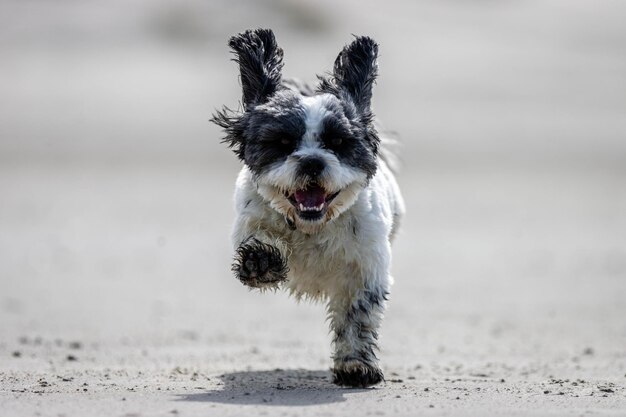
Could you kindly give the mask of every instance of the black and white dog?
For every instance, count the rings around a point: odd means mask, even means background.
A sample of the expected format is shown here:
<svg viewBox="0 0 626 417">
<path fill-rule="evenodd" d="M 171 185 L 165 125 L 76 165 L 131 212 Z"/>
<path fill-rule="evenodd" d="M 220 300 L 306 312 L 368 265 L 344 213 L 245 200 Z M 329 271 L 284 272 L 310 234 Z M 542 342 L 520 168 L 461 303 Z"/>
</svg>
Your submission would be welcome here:
<svg viewBox="0 0 626 417">
<path fill-rule="evenodd" d="M 392 280 L 390 276 L 391 242 L 405 208 L 400 191 L 383 151 L 371 108 L 372 88 L 377 75 L 378 46 L 370 37 L 358 37 L 341 51 L 335 62 L 332 74 L 320 78 L 315 89 L 296 81 L 282 80 L 283 50 L 278 46 L 271 30 L 247 30 L 231 38 L 229 44 L 239 66 L 243 91 L 243 109 L 239 113 L 225 108 L 214 115 L 212 121 L 224 129 L 225 141 L 244 164 L 236 183 L 235 199 L 236 219 L 232 236 L 235 252 L 233 270 L 237 278 L 247 286 L 259 288 L 284 288 L 297 297 L 326 301 L 334 343 L 334 382 L 339 385 L 366 387 L 384 380 L 376 356 L 378 332 Z"/>
</svg>

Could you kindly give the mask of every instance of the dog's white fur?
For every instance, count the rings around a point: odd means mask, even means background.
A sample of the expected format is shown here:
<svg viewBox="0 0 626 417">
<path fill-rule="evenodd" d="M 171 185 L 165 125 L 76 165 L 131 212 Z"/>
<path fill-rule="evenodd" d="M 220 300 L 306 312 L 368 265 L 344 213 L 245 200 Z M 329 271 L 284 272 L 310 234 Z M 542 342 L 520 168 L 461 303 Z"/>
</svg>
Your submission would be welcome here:
<svg viewBox="0 0 626 417">
<path fill-rule="evenodd" d="M 244 165 L 236 181 L 235 202 L 236 218 L 231 240 L 235 250 L 251 237 L 277 248 L 288 263 L 289 273 L 282 286 L 299 299 L 327 300 L 331 326 L 334 330 L 348 328 L 348 334 L 335 339 L 334 367 L 349 370 L 362 366 L 361 361 L 351 359 L 355 352 L 368 351 L 368 346 L 376 342 L 370 337 L 359 337 L 359 327 L 378 329 L 383 315 L 384 301 L 392 283 L 390 272 L 391 254 L 391 243 L 405 209 L 403 199 L 394 175 L 383 158 L 378 157 L 377 172 L 367 185 L 364 176 L 347 167 L 343 167 L 332 153 L 320 148 L 318 142 L 312 139 L 321 121 L 319 107 L 323 98 L 309 99 L 309 108 L 305 138 L 291 161 L 279 164 L 266 175 L 256 178 Z M 282 191 L 294 187 L 298 156 L 322 156 L 329 166 L 323 185 L 330 190 L 342 190 L 329 209 L 329 214 L 322 223 L 302 221 L 293 212 L 293 207 Z M 381 295 L 380 305 L 368 305 L 368 312 L 361 312 L 353 327 L 347 321 L 347 312 L 354 309 L 369 290 Z M 286 215 L 294 220 L 297 226 L 294 231 L 285 220 Z M 377 366 L 375 358 L 368 358 L 369 365 Z"/>
<path fill-rule="evenodd" d="M 246 166 L 242 168 L 236 182 L 235 201 L 236 218 L 232 235 L 232 241 L 235 249 L 251 236 L 278 248 L 288 261 L 289 269 L 288 279 L 283 286 L 298 298 L 327 299 L 346 301 L 352 299 L 359 289 L 368 284 L 382 286 L 387 292 L 392 282 L 389 272 L 391 257 L 390 243 L 397 229 L 400 217 L 404 211 L 404 203 L 394 176 L 383 160 L 379 158 L 378 171 L 367 186 L 357 194 L 355 202 L 337 218 L 327 223 L 314 234 L 309 234 L 299 230 L 291 230 L 284 218 L 258 191 L 259 186 Z M 275 198 L 283 195 L 275 192 Z M 355 240 L 355 228 L 358 236 Z"/>
<path fill-rule="evenodd" d="M 245 163 L 236 181 L 235 202 L 236 218 L 231 238 L 236 253 L 233 271 L 244 284 L 262 289 L 283 288 L 299 299 L 326 301 L 334 345 L 334 381 L 341 385 L 370 386 L 383 380 L 376 355 L 378 332 L 392 280 L 390 273 L 392 241 L 404 211 L 404 203 L 387 155 L 385 138 L 379 139 L 371 122 L 373 118 L 369 109 L 372 85 L 377 73 L 377 44 L 368 37 L 358 38 L 341 52 L 336 62 L 332 79 L 322 79 L 317 93 L 310 93 L 289 82 L 281 83 L 282 54 L 271 31 L 259 29 L 238 34 L 230 41 L 240 64 L 246 112 L 252 121 L 243 128 L 242 116 L 232 116 L 225 111 L 213 118 L 228 134 L 226 140 Z M 285 117 L 298 121 L 297 140 L 290 138 L 297 133 L 289 131 L 265 141 L 263 129 Z M 347 130 L 334 131 L 326 125 L 330 120 Z M 274 153 L 281 142 L 285 145 L 280 154 Z M 255 147 L 245 150 L 250 140 Z"/>
<path fill-rule="evenodd" d="M 379 156 L 377 172 L 367 185 L 365 175 L 348 167 L 343 167 L 332 153 L 320 147 L 315 137 L 323 120 L 325 96 L 304 97 L 303 101 L 307 110 L 306 131 L 300 148 L 290 156 L 286 162 L 277 164 L 269 173 L 257 178 L 244 165 L 236 181 L 235 202 L 236 218 L 232 238 L 235 249 L 251 236 L 263 242 L 277 247 L 288 261 L 290 271 L 285 286 L 295 296 L 313 299 L 328 298 L 334 300 L 351 299 L 357 291 L 367 283 L 383 287 L 387 292 L 392 281 L 389 272 L 391 256 L 390 244 L 404 210 L 404 203 L 394 175 L 383 159 Z M 330 205 L 329 214 L 321 223 L 300 220 L 282 191 L 295 188 L 298 159 L 307 156 L 319 156 L 329 165 L 321 183 L 328 190 L 341 192 Z M 285 221 L 285 215 L 293 219 L 299 227 L 292 231 Z"/>
</svg>

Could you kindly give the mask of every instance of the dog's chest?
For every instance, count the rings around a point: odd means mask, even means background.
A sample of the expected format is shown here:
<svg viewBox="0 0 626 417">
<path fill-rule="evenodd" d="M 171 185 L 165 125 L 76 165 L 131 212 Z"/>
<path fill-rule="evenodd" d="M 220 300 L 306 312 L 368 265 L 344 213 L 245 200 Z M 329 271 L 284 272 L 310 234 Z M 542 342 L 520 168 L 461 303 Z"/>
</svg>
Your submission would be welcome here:
<svg viewBox="0 0 626 417">
<path fill-rule="evenodd" d="M 288 241 L 292 250 L 289 259 L 289 278 L 288 287 L 293 291 L 300 294 L 306 294 L 313 297 L 321 297 L 340 290 L 350 283 L 358 279 L 356 268 L 358 252 L 358 231 L 350 215 L 346 215 L 337 219 L 316 234 L 308 235 L 295 231 L 291 232 L 288 236 Z"/>
</svg>

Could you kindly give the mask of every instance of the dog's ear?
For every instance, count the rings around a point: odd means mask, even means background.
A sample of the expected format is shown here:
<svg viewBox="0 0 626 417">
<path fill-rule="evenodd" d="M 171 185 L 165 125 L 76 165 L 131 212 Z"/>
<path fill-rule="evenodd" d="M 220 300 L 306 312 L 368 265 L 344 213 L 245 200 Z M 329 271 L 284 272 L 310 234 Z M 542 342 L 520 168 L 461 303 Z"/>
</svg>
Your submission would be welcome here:
<svg viewBox="0 0 626 417">
<path fill-rule="evenodd" d="M 378 73 L 377 56 L 378 58 L 378 44 L 370 37 L 362 36 L 364 37 L 358 37 L 350 44 L 343 48 L 335 60 L 333 72 L 334 83 L 323 79 L 319 89 L 324 91 L 328 91 L 337 93 L 344 90 L 352 99 L 358 109 L 362 112 L 368 112 L 370 108 L 372 93 L 372 89 Z"/>
<path fill-rule="evenodd" d="M 268 29 L 258 29 L 246 31 L 230 38 L 229 44 L 235 56 L 234 60 L 239 64 L 243 94 L 243 104 L 246 109 L 255 104 L 263 103 L 270 95 L 276 91 L 281 81 L 281 72 L 283 65 L 283 50 L 278 46 L 273 31 Z"/>
</svg>

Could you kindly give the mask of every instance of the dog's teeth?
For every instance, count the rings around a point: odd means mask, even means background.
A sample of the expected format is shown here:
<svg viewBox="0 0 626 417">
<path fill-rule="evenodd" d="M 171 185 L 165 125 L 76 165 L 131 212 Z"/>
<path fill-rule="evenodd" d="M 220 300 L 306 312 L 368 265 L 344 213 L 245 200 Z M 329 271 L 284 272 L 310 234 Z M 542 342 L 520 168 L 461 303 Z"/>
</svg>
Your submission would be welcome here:
<svg viewBox="0 0 626 417">
<path fill-rule="evenodd" d="M 322 211 L 324 207 L 324 203 L 323 203 L 318 206 L 304 206 L 301 202 L 299 205 L 299 210 L 303 212 L 309 212 L 318 211 Z"/>
</svg>

